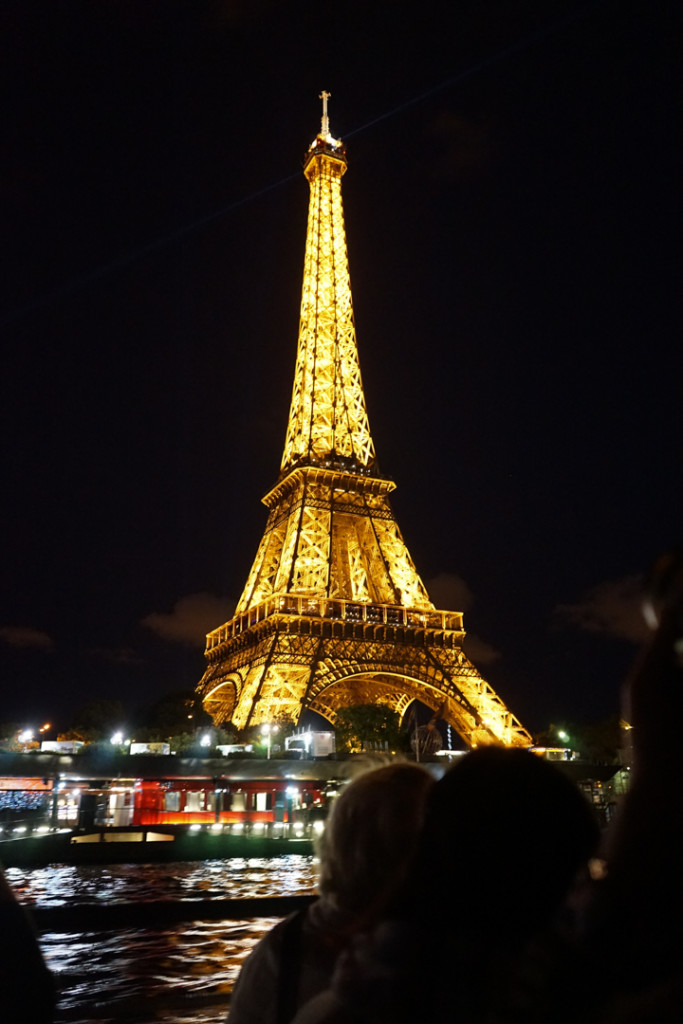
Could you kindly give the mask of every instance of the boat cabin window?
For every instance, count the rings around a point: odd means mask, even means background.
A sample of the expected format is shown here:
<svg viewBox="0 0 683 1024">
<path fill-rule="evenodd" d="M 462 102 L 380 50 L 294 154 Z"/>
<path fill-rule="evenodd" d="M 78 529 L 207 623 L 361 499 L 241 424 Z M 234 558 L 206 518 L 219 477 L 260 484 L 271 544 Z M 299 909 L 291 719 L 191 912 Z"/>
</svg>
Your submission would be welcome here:
<svg viewBox="0 0 683 1024">
<path fill-rule="evenodd" d="M 185 811 L 200 811 L 204 809 L 204 793 L 201 791 L 187 791 L 186 796 Z"/>
<path fill-rule="evenodd" d="M 255 794 L 256 805 L 255 806 L 256 811 L 267 811 L 272 809 L 272 794 L 268 792 L 259 792 Z"/>
<path fill-rule="evenodd" d="M 164 810 L 169 811 L 179 811 L 180 807 L 180 792 L 167 791 L 164 795 Z"/>
</svg>

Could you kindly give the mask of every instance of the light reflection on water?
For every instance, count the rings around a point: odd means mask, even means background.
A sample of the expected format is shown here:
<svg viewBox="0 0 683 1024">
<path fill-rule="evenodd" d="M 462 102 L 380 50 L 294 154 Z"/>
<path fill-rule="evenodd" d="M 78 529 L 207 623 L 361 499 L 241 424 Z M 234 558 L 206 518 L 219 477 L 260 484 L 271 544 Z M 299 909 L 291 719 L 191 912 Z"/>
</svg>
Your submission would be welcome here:
<svg viewBox="0 0 683 1024">
<path fill-rule="evenodd" d="M 277 918 L 260 918 L 241 921 L 189 922 L 161 930 L 124 930 L 96 933 L 72 934 L 48 933 L 42 937 L 41 944 L 46 962 L 57 978 L 60 998 L 55 1024 L 104 1024 L 111 1021 L 120 1024 L 148 1024 L 161 1019 L 167 1024 L 216 1024 L 225 1020 L 231 991 L 244 959 L 258 939 L 277 922 Z"/>
<path fill-rule="evenodd" d="M 268 858 L 235 858 L 194 862 L 176 862 L 168 864 L 85 866 L 55 865 L 34 869 L 8 868 L 4 872 L 20 902 L 41 907 L 56 907 L 98 903 L 125 903 L 137 901 L 245 898 L 311 893 L 315 887 L 315 860 L 312 856 L 288 855 Z"/>
<path fill-rule="evenodd" d="M 77 933 L 49 932 L 40 937 L 45 960 L 56 976 L 60 997 L 55 1024 L 193 1024 L 223 1024 L 228 1006 L 230 993 L 243 961 L 253 946 L 276 922 L 277 918 L 257 918 L 240 920 L 188 921 L 163 929 L 130 929 Z M 59 866 L 36 869 L 6 868 L 7 877 L 22 903 L 42 907 L 103 903 L 177 899 L 181 900 L 311 894 L 316 885 L 314 858 L 292 855 L 286 857 L 238 859 L 157 865 Z"/>
</svg>

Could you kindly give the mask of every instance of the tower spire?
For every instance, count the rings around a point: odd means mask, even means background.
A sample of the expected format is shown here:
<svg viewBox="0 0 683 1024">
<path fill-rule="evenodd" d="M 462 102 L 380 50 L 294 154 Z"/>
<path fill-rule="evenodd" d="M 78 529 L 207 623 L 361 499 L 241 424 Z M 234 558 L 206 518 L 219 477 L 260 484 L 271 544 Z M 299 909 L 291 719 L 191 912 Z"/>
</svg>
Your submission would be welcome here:
<svg viewBox="0 0 683 1024">
<path fill-rule="evenodd" d="M 322 130 L 310 146 L 304 162 L 304 172 L 310 184 L 310 193 L 296 367 L 287 432 L 281 467 L 283 473 L 296 464 L 345 461 L 370 469 L 375 464 L 375 453 L 366 410 L 357 348 L 340 181 L 348 168 L 343 143 L 330 135 L 327 111 L 328 92 L 323 92 Z"/>
<path fill-rule="evenodd" d="M 321 135 L 326 138 L 330 133 L 329 126 L 329 122 L 327 101 L 332 95 L 324 89 L 319 96 L 322 101 Z"/>
</svg>

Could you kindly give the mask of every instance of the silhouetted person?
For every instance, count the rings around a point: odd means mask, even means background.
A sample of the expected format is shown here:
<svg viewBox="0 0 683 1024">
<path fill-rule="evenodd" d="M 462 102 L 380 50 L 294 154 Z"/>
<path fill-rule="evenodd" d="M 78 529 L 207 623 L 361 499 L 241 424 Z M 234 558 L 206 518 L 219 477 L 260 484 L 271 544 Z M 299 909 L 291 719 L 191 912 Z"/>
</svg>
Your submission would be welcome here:
<svg viewBox="0 0 683 1024">
<path fill-rule="evenodd" d="M 231 997 L 228 1024 L 285 1024 L 293 1018 L 298 1007 L 328 987 L 337 956 L 357 931 L 374 926 L 402 882 L 414 851 L 426 796 L 435 781 L 425 768 L 409 763 L 396 763 L 369 770 L 354 779 L 334 801 L 319 847 L 319 898 L 307 910 L 289 916 L 264 937 L 245 962 Z"/>
<path fill-rule="evenodd" d="M 52 1024 L 56 1000 L 54 981 L 44 962 L 36 935 L 24 908 L 19 903 L 0 869 L 0 1019 L 7 1024 Z"/>
<path fill-rule="evenodd" d="M 681 812 L 680 737 L 683 714 L 683 553 L 677 551 L 658 560 L 650 586 L 648 619 L 656 632 L 625 684 L 623 716 L 632 728 L 633 762 L 631 787 L 602 843 L 592 878 L 574 894 L 575 918 L 559 937 L 559 942 L 542 950 L 541 984 L 526 993 L 528 1024 L 544 1021 L 553 1007 L 553 1021 L 598 1024 L 677 1024 L 683 1017 L 683 966 L 680 948 L 680 932 L 683 919 L 683 822 Z"/>
<path fill-rule="evenodd" d="M 449 1019 L 466 1022 L 483 1020 L 513 979 L 519 954 L 530 937 L 550 926 L 575 878 L 595 851 L 599 832 L 590 807 L 573 783 L 551 764 L 526 751 L 489 747 L 469 753 L 436 783 L 428 798 L 424 826 L 404 889 L 386 921 L 340 956 L 331 991 L 316 998 L 296 1016 L 296 1024 L 327 1024 L 351 1022 L 382 1024 Z"/>
</svg>

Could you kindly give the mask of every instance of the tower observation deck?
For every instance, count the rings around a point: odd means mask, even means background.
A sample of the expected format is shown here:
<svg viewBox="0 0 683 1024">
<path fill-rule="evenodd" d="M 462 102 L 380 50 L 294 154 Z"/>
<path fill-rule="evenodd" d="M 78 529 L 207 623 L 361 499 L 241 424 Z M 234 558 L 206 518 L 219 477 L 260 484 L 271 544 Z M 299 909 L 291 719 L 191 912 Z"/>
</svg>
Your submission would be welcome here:
<svg viewBox="0 0 683 1024">
<path fill-rule="evenodd" d="M 207 635 L 206 668 L 196 690 L 217 725 L 231 721 L 237 728 L 282 719 L 298 721 L 303 709 L 313 710 L 333 723 L 339 710 L 352 704 L 385 704 L 402 715 L 416 698 L 440 714 L 470 746 L 489 743 L 529 747 L 532 738 L 463 653 L 463 613 L 435 609 L 403 540 L 388 498 L 396 485 L 379 473 L 364 397 L 355 330 L 342 201 L 342 179 L 348 167 L 344 144 L 330 134 L 327 110 L 328 93 L 323 93 L 322 127 L 305 155 L 304 168 L 310 191 L 298 344 L 291 404 L 279 478 L 262 500 L 269 511 L 264 533 L 233 618 Z"/>
</svg>

